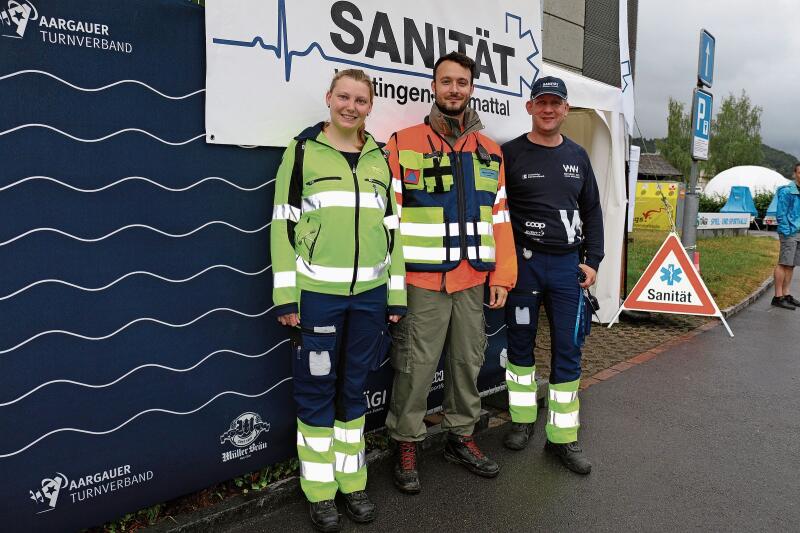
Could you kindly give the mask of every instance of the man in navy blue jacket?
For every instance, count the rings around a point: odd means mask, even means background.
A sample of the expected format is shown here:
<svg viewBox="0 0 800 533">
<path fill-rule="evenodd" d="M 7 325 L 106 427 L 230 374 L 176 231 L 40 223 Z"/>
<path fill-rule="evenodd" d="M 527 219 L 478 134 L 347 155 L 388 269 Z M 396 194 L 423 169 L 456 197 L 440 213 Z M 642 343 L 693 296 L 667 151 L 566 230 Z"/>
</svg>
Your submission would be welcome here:
<svg viewBox="0 0 800 533">
<path fill-rule="evenodd" d="M 591 465 L 578 444 L 579 412 L 578 394 L 581 368 L 581 347 L 591 316 L 582 291 L 594 284 L 599 265 L 603 257 L 603 222 L 598 188 L 588 155 L 583 148 L 559 132 L 569 110 L 566 85 L 560 78 L 544 77 L 535 82 L 526 108 L 532 119 L 532 130 L 502 146 L 506 169 L 508 202 L 517 251 L 518 269 L 517 285 L 509 294 L 506 306 L 506 323 L 508 327 L 508 358 L 506 376 L 512 425 L 503 442 L 509 449 L 522 450 L 529 440 L 537 415 L 534 347 L 540 304 L 544 304 L 551 330 L 551 359 L 548 398 L 547 440 L 546 449 L 556 455 L 570 470 L 582 474 L 590 473 Z"/>
</svg>

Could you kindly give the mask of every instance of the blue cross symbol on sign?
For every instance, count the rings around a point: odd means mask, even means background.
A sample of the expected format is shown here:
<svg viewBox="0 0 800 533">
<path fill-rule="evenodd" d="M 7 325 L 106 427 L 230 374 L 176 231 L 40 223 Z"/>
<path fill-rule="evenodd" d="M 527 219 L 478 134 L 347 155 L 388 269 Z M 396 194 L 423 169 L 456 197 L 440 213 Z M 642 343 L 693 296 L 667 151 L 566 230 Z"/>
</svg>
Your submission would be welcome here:
<svg viewBox="0 0 800 533">
<path fill-rule="evenodd" d="M 681 282 L 682 278 L 681 276 L 683 272 L 682 269 L 673 264 L 671 264 L 666 267 L 662 267 L 660 270 L 661 274 L 660 280 L 667 283 L 670 287 L 675 283 Z"/>
</svg>

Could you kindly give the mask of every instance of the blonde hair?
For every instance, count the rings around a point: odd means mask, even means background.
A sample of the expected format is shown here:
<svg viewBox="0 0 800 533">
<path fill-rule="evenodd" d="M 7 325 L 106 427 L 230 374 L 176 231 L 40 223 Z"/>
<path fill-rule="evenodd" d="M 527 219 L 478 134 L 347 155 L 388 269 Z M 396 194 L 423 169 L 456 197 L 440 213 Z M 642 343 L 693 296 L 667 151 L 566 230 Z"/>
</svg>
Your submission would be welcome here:
<svg viewBox="0 0 800 533">
<path fill-rule="evenodd" d="M 358 82 L 362 82 L 367 85 L 369 93 L 369 101 L 372 105 L 374 98 L 374 88 L 370 76 L 360 69 L 344 69 L 336 72 L 331 81 L 328 93 L 332 93 L 337 83 L 341 78 L 346 77 Z M 359 139 L 362 144 L 366 142 L 365 130 L 365 126 L 363 123 L 358 132 Z"/>
</svg>

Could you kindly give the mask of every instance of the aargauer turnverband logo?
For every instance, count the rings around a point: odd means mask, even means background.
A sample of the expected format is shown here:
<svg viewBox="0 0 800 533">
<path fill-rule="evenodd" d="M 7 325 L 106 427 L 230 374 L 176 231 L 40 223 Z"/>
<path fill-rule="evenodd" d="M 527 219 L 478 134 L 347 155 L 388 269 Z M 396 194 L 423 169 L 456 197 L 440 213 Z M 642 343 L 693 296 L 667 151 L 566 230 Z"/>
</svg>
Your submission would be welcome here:
<svg viewBox="0 0 800 533">
<path fill-rule="evenodd" d="M 8 0 L 6 6 L 0 12 L 0 35 L 20 39 L 35 33 L 44 44 L 51 45 L 87 48 L 129 54 L 133 51 L 133 44 L 115 37 L 110 25 L 102 22 L 87 19 L 80 15 L 65 13 L 40 13 L 30 0 Z"/>
<path fill-rule="evenodd" d="M 155 475 L 151 470 L 140 472 L 133 471 L 131 465 L 121 465 L 110 469 L 74 477 L 69 477 L 59 471 L 51 477 L 42 479 L 40 488 L 29 491 L 31 500 L 36 503 L 39 509 L 37 514 L 54 510 L 59 503 L 65 501 L 69 504 L 81 503 L 85 501 L 110 494 L 151 481 Z"/>
</svg>

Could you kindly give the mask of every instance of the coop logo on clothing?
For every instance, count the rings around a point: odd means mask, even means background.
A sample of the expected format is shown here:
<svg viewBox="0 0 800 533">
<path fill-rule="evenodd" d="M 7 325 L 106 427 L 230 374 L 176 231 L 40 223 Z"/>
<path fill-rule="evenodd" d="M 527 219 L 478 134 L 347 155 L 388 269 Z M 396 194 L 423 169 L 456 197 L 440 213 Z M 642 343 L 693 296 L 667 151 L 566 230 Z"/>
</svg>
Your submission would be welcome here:
<svg viewBox="0 0 800 533">
<path fill-rule="evenodd" d="M 48 13 L 40 13 L 29 0 L 8 0 L 6 8 L 1 7 L 4 0 L 0 0 L 0 35 L 8 37 L 22 38 L 27 34 L 38 33 L 43 43 L 49 45 L 84 48 L 128 54 L 132 53 L 134 47 L 131 43 L 119 38 L 108 24 L 91 20 L 73 18 L 62 12 L 52 14 Z M 38 22 L 38 32 L 30 27 Z"/>
<path fill-rule="evenodd" d="M 42 479 L 40 488 L 29 491 L 31 500 L 39 507 L 38 514 L 54 510 L 59 502 L 65 501 L 69 504 L 81 503 L 88 500 L 151 481 L 155 474 L 150 470 L 136 473 L 132 473 L 132 465 L 122 465 L 110 469 L 75 477 L 70 480 L 65 474 L 58 472 L 52 477 Z M 66 496 L 61 495 L 66 492 Z"/>
<path fill-rule="evenodd" d="M 236 417 L 230 424 L 229 429 L 220 436 L 220 445 L 229 442 L 237 448 L 222 453 L 222 462 L 226 462 L 233 459 L 244 459 L 251 456 L 255 452 L 263 450 L 267 448 L 268 444 L 264 442 L 255 442 L 262 433 L 271 431 L 269 422 L 264 422 L 258 413 L 250 412 L 245 412 Z"/>
<path fill-rule="evenodd" d="M 37 20 L 39 16 L 38 12 L 33 4 L 26 0 L 18 1 L 12 0 L 8 0 L 7 4 L 4 9 L 0 1 L 0 35 L 13 38 L 22 38 L 24 35 L 29 22 Z"/>
<path fill-rule="evenodd" d="M 570 165 L 564 164 L 562 166 L 564 170 L 564 177 L 569 178 L 579 179 L 581 178 L 579 166 L 577 165 Z"/>
</svg>

